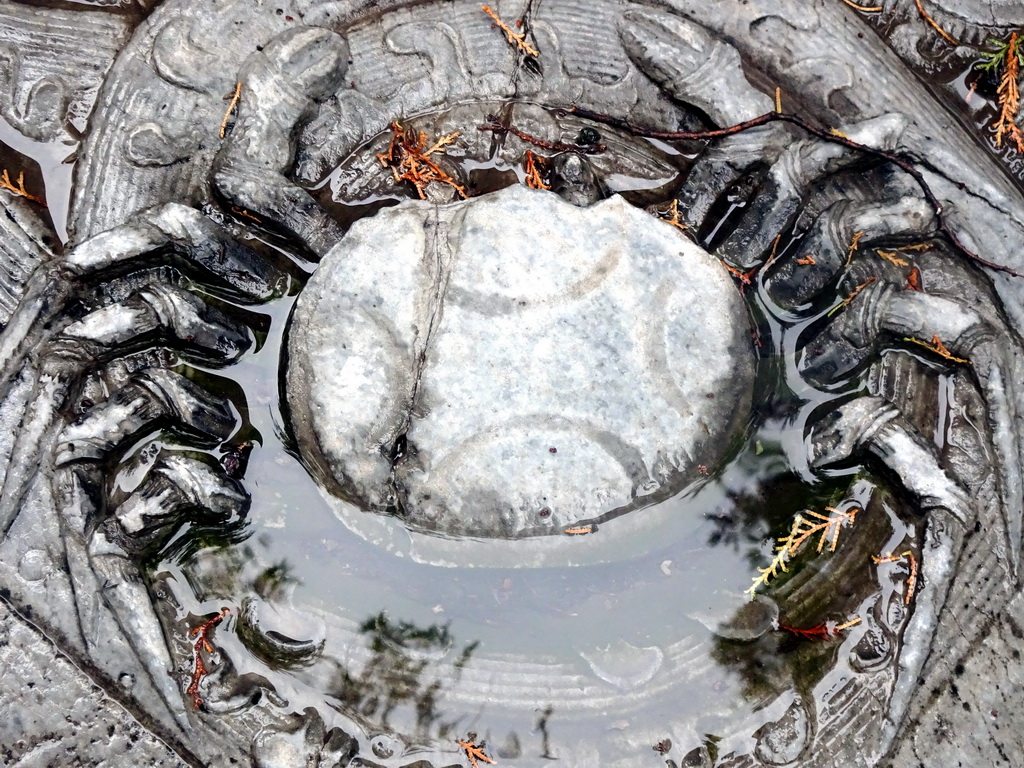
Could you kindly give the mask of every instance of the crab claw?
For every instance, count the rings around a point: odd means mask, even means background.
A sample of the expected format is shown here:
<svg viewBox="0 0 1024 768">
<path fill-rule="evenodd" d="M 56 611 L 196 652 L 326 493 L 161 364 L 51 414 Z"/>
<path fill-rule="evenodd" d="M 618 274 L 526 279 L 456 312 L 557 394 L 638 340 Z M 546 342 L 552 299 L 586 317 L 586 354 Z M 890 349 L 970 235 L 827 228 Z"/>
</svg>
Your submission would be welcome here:
<svg viewBox="0 0 1024 768">
<path fill-rule="evenodd" d="M 719 125 L 729 125 L 747 120 L 772 110 L 772 100 L 752 86 L 744 75 L 738 51 L 700 26 L 671 13 L 632 7 L 623 13 L 619 31 L 625 52 L 643 73 L 678 101 L 696 106 Z M 723 93 L 729 93 L 729 99 L 720 98 Z"/>
<path fill-rule="evenodd" d="M 238 76 L 242 88 L 236 125 L 221 147 L 213 165 L 213 180 L 218 192 L 230 203 L 260 217 L 275 221 L 316 256 L 321 256 L 341 238 L 343 230 L 308 193 L 284 176 L 294 163 L 296 143 L 295 136 L 305 120 L 312 116 L 316 103 L 336 90 L 342 83 L 347 67 L 349 52 L 347 43 L 337 34 L 318 28 L 303 27 L 278 35 L 264 49 L 247 58 Z"/>
<path fill-rule="evenodd" d="M 966 492 L 944 469 L 935 450 L 900 414 L 896 407 L 882 398 L 858 397 L 836 408 L 812 426 L 808 441 L 809 465 L 816 470 L 832 464 L 843 462 L 858 454 L 867 454 L 877 459 L 898 477 L 903 487 L 915 497 L 922 511 L 944 509 L 964 527 L 974 520 L 975 511 Z"/>
<path fill-rule="evenodd" d="M 198 522 L 227 526 L 244 518 L 249 506 L 249 498 L 238 482 L 228 477 L 218 467 L 189 454 L 165 452 L 158 458 L 140 486 L 119 505 L 104 526 L 106 538 L 128 553 L 136 554 L 150 551 L 162 545 L 183 523 Z"/>
</svg>

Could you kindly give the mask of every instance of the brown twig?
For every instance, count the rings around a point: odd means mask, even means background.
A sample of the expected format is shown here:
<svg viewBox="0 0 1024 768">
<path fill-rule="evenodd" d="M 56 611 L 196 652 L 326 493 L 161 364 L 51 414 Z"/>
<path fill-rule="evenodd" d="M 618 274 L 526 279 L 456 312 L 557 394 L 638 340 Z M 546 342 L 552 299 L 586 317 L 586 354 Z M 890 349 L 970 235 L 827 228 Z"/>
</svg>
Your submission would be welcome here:
<svg viewBox="0 0 1024 768">
<path fill-rule="evenodd" d="M 234 93 L 231 99 L 220 126 L 219 135 L 221 139 L 225 138 L 227 125 L 229 120 L 239 101 L 242 88 L 242 82 L 236 82 Z"/>
<path fill-rule="evenodd" d="M 599 154 L 605 152 L 607 148 L 605 144 L 582 145 L 548 141 L 519 130 L 513 126 L 504 124 L 492 115 L 487 115 L 487 123 L 478 125 L 477 130 L 493 132 L 497 134 L 510 133 L 526 143 L 554 152 L 572 152 L 582 154 Z"/>
<path fill-rule="evenodd" d="M 204 650 L 208 654 L 213 653 L 215 649 L 208 639 L 209 632 L 229 613 L 229 608 L 223 608 L 221 613 L 190 631 L 190 636 L 197 636 L 193 647 L 194 651 L 194 669 L 190 684 L 185 692 L 192 697 L 194 705 L 197 709 L 203 704 L 199 694 L 199 687 L 202 680 L 208 673 L 202 654 Z"/>
<path fill-rule="evenodd" d="M 572 112 L 580 117 L 611 126 L 637 136 L 673 141 L 710 141 L 734 135 L 770 123 L 783 122 L 793 125 L 818 138 L 834 143 L 894 165 L 912 178 L 921 190 L 937 219 L 937 228 L 960 254 L 972 261 L 990 269 L 1017 277 L 1024 277 L 1024 273 L 982 257 L 965 246 L 945 219 L 943 205 L 912 161 L 892 152 L 862 144 L 813 125 L 797 115 L 785 113 L 770 112 L 740 123 L 725 128 L 702 131 L 661 131 L 648 129 L 623 119 L 582 108 L 571 108 Z"/>
</svg>

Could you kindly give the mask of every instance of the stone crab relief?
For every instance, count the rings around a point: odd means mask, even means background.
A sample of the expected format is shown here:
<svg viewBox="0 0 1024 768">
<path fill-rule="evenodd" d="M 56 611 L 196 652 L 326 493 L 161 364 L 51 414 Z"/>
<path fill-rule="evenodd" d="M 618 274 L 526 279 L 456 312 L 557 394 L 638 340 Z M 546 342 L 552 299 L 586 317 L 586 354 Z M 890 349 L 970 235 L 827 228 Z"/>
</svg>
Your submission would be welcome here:
<svg viewBox="0 0 1024 768">
<path fill-rule="evenodd" d="M 1015 604 L 1021 532 L 1020 436 L 1020 197 L 994 162 L 844 3 L 631 3 L 589 0 L 506 3 L 167 1 L 134 28 L 106 21 L 113 51 L 76 160 L 65 247 L 59 253 L 34 201 L 4 194 L 2 380 L 1 593 L 190 764 L 385 766 L 528 765 L 868 765 L 942 756 L 927 724 L 948 714 L 936 692 L 962 672 Z M 714 131 L 776 113 L 803 115 L 734 131 Z M 60 11 L 71 27 L 108 15 Z"/>
</svg>

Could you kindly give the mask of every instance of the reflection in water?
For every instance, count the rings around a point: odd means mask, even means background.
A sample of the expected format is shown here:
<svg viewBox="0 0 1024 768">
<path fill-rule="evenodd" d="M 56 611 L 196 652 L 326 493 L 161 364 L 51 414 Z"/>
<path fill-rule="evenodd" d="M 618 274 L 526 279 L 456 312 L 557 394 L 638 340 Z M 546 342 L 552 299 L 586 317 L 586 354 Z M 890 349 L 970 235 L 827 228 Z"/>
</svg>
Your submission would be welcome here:
<svg viewBox="0 0 1024 768">
<path fill-rule="evenodd" d="M 326 693 L 342 709 L 384 730 L 391 729 L 390 718 L 398 707 L 409 704 L 415 709 L 415 740 L 424 741 L 433 736 L 442 741 L 452 738 L 453 723 L 442 723 L 438 703 L 443 687 L 439 679 L 427 680 L 425 674 L 433 661 L 447 654 L 453 648 L 454 640 L 448 626 L 434 625 L 423 628 L 407 621 L 393 622 L 383 611 L 365 622 L 360 628 L 373 655 L 358 673 L 351 668 L 341 668 L 327 686 Z M 464 646 L 452 666 L 457 674 L 469 661 L 479 644 L 474 642 Z"/>
</svg>

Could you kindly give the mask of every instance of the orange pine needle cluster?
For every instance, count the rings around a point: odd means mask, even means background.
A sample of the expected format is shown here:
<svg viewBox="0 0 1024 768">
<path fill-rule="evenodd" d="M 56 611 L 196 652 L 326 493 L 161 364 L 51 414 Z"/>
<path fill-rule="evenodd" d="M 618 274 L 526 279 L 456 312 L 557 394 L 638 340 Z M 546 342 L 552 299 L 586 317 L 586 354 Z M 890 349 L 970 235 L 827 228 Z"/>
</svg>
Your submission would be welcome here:
<svg viewBox="0 0 1024 768">
<path fill-rule="evenodd" d="M 475 742 L 475 734 L 470 734 L 466 741 L 456 740 L 456 743 L 463 749 L 472 768 L 479 768 L 478 760 L 488 764 L 496 764 L 494 760 L 490 758 L 484 753 L 485 744 L 483 741 L 479 746 Z"/>
<path fill-rule="evenodd" d="M 426 199 L 425 188 L 432 182 L 437 182 L 451 186 L 462 198 L 466 197 L 465 190 L 448 174 L 441 169 L 430 157 L 434 153 L 442 151 L 453 142 L 461 133 L 455 132 L 442 137 L 430 145 L 427 133 L 410 131 L 396 122 L 392 122 L 390 126 L 392 133 L 387 151 L 376 155 L 382 166 L 391 170 L 396 182 L 404 180 L 412 183 L 421 199 Z"/>
<path fill-rule="evenodd" d="M 888 251 L 880 249 L 876 249 L 876 253 L 882 258 L 888 261 L 898 267 L 910 267 L 910 262 L 899 257 L 897 251 Z"/>
<path fill-rule="evenodd" d="M 1005 137 L 1013 141 L 1017 152 L 1024 153 L 1024 134 L 1015 121 L 1020 109 L 1018 43 L 1017 33 L 1012 33 L 1008 44 L 1003 73 L 997 91 L 997 98 L 1000 108 L 1000 114 L 995 126 L 995 143 L 1000 148 Z"/>
<path fill-rule="evenodd" d="M 808 254 L 804 257 L 795 259 L 797 264 L 803 266 L 814 265 L 816 264 L 816 260 L 812 254 Z"/>
<path fill-rule="evenodd" d="M 852 525 L 860 508 L 855 507 L 848 511 L 842 511 L 828 506 L 825 510 L 833 514 L 826 515 L 808 509 L 804 514 L 811 516 L 805 518 L 803 514 L 798 514 L 795 519 L 789 535 L 780 541 L 785 544 L 791 557 L 796 555 L 801 547 L 810 539 L 819 534 L 820 536 L 816 550 L 820 554 L 823 550 L 824 546 L 828 541 L 830 551 L 834 552 L 837 546 L 840 527 L 847 524 Z"/>
<path fill-rule="evenodd" d="M 912 337 L 904 337 L 904 341 L 916 344 L 945 359 L 954 362 L 965 364 L 970 364 L 970 360 L 956 357 L 950 353 L 937 334 L 933 335 L 931 343 L 926 342 Z"/>
<path fill-rule="evenodd" d="M 915 592 L 917 579 L 918 569 L 917 562 L 913 552 L 908 550 L 897 556 L 892 554 L 880 557 L 872 556 L 872 559 L 875 564 L 879 564 L 895 562 L 905 559 L 908 561 L 909 569 L 906 585 L 906 591 L 904 597 L 905 604 L 909 605 Z"/>
<path fill-rule="evenodd" d="M 544 181 L 542 169 L 544 162 L 544 158 L 538 156 L 528 149 L 525 154 L 525 162 L 524 167 L 526 184 L 530 189 L 545 190 L 549 190 L 550 186 Z"/>
<path fill-rule="evenodd" d="M 530 56 L 539 57 L 539 52 L 530 43 L 526 41 L 524 33 L 516 33 L 506 24 L 497 15 L 490 6 L 484 5 L 480 9 L 491 18 L 499 29 L 505 33 L 509 44 L 514 45 L 517 49 Z"/>
<path fill-rule="evenodd" d="M 853 234 L 846 256 L 845 265 L 849 266 L 852 260 L 853 255 L 858 249 L 860 241 L 864 234 L 864 231 L 859 231 Z"/>
<path fill-rule="evenodd" d="M 20 172 L 16 184 L 12 183 L 9 176 L 8 170 L 5 168 L 0 176 L 0 189 L 5 189 L 16 195 L 27 199 L 46 207 L 46 204 L 44 200 L 29 193 L 25 187 L 24 178 L 24 171 Z"/>
<path fill-rule="evenodd" d="M 758 568 L 759 575 L 753 579 L 753 585 L 745 591 L 753 598 L 759 586 L 767 586 L 770 580 L 777 577 L 779 571 L 788 572 L 786 565 L 797 554 L 804 544 L 816 535 L 820 536 L 816 550 L 819 555 L 828 542 L 830 552 L 835 552 L 841 527 L 854 524 L 856 515 L 861 510 L 857 507 L 844 511 L 829 507 L 825 510 L 831 514 L 825 515 L 808 509 L 794 518 L 789 534 L 777 540 L 776 554 L 771 563 L 765 568 Z"/>
<path fill-rule="evenodd" d="M 192 697 L 194 706 L 198 709 L 202 704 L 202 700 L 199 694 L 199 687 L 202 680 L 208 673 L 202 654 L 204 650 L 208 654 L 213 653 L 215 649 L 208 639 L 208 635 L 211 629 L 218 624 L 229 612 L 229 608 L 224 608 L 219 614 L 198 627 L 194 628 L 189 634 L 197 637 L 193 647 L 194 651 L 194 669 L 190 684 L 185 692 Z"/>
</svg>

